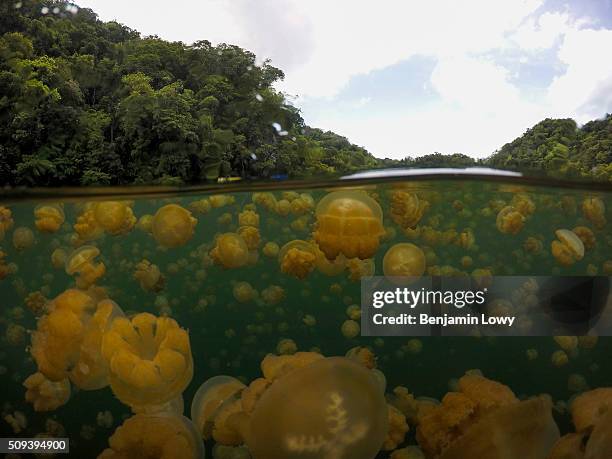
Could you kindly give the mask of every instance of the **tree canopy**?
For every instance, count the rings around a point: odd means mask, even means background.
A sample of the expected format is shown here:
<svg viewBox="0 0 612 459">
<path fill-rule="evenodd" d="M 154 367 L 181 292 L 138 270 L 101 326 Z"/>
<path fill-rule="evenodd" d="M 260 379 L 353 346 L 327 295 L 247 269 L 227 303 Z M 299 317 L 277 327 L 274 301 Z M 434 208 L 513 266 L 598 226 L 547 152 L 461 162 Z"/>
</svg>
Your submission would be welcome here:
<svg viewBox="0 0 612 459">
<path fill-rule="evenodd" d="M 463 167 L 481 164 L 500 168 L 544 170 L 553 175 L 588 176 L 608 180 L 612 177 L 612 116 L 585 124 L 580 130 L 572 120 L 544 120 L 483 162 L 462 154 L 444 155 L 437 153 L 401 160 L 379 159 L 341 136 L 306 126 L 300 114 L 273 85 L 285 75 L 267 61 L 258 65 L 255 54 L 234 45 L 222 44 L 214 46 L 205 39 L 190 45 L 166 41 L 155 36 L 145 37 L 120 23 L 100 21 L 93 11 L 59 0 L 26 0 L 0 2 L 0 184 L 15 186 L 113 185 L 136 184 L 180 184 L 197 183 L 222 176 L 269 177 L 280 174 L 295 177 L 331 175 L 379 167 Z"/>
</svg>

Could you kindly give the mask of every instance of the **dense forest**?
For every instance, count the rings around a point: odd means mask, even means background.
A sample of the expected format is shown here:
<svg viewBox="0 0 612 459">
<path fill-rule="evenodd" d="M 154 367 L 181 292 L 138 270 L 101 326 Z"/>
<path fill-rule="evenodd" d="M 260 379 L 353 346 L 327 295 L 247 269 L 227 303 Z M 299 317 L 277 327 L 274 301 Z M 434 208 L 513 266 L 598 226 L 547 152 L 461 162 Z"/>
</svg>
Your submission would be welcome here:
<svg viewBox="0 0 612 459">
<path fill-rule="evenodd" d="M 401 160 L 379 159 L 339 135 L 306 126 L 298 109 L 287 102 L 283 94 L 274 89 L 274 84 L 285 76 L 268 62 L 258 65 L 254 54 L 236 46 L 200 41 L 190 45 L 144 36 L 116 22 L 101 22 L 94 12 L 63 1 L 13 0 L 0 2 L 0 185 L 31 186 L 145 184 L 189 184 L 231 175 L 250 178 L 323 176 L 379 167 L 463 167 L 482 164 L 505 168 L 545 170 L 554 175 L 593 176 L 607 180 L 612 178 L 612 117 L 586 124 L 580 130 L 572 120 L 546 120 L 502 148 L 489 159 L 478 161 L 462 154 L 442 155 L 438 153 Z"/>
<path fill-rule="evenodd" d="M 283 72 L 269 64 L 255 65 L 255 55 L 238 47 L 224 44 L 213 46 L 206 40 L 189 45 L 168 42 L 155 37 L 141 37 L 137 32 L 117 23 L 99 21 L 93 11 L 59 1 L 2 1 L 0 10 L 0 183 L 15 185 L 70 185 L 152 183 L 175 184 L 192 183 L 219 176 L 266 177 L 275 174 L 300 176 L 339 173 L 377 166 L 377 160 L 365 150 L 349 143 L 345 138 L 305 126 L 298 110 L 285 102 L 284 96 L 273 88 L 273 82 L 283 78 Z"/>
<path fill-rule="evenodd" d="M 574 120 L 568 119 L 547 119 L 537 124 L 522 136 L 507 144 L 485 161 L 487 165 L 498 168 L 520 170 L 544 171 L 548 175 L 561 178 L 594 178 L 598 180 L 612 181 L 612 115 L 608 114 L 605 118 L 589 122 L 578 128 Z"/>
</svg>

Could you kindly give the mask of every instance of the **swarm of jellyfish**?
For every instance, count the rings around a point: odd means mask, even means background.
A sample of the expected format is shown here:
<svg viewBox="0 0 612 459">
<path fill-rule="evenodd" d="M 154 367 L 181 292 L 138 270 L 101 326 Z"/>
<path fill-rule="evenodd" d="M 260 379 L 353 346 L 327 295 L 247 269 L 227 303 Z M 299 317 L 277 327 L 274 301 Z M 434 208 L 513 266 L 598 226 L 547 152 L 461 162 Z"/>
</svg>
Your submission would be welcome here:
<svg viewBox="0 0 612 459">
<path fill-rule="evenodd" d="M 495 286 L 495 276 L 526 276 L 507 298 L 491 301 L 486 310 L 493 316 L 525 314 L 516 327 L 531 332 L 540 312 L 541 275 L 612 276 L 611 198 L 604 192 L 572 190 L 543 191 L 526 186 L 489 184 L 476 187 L 457 182 L 452 186 L 409 182 L 326 189 L 242 192 L 146 198 L 131 201 L 116 197 L 86 202 L 50 202 L 37 205 L 9 204 L 0 206 L 0 284 L 4 301 L 0 317 L 0 378 L 22 395 L 2 405 L 0 421 L 14 435 L 73 438 L 81 457 L 168 457 L 232 459 L 474 459 L 607 459 L 612 448 L 612 392 L 605 357 L 610 351 L 607 338 L 598 335 L 603 325 L 612 326 L 612 314 L 603 310 L 585 336 L 573 336 L 561 327 L 548 338 L 508 342 L 475 329 L 459 340 L 366 336 L 361 300 L 361 280 L 382 275 L 403 286 L 424 276 L 453 276 L 479 290 Z M 97 402 L 103 400 L 94 411 L 83 410 L 83 424 L 75 429 L 65 414 Z M 95 454 L 81 454 L 95 442 Z"/>
</svg>

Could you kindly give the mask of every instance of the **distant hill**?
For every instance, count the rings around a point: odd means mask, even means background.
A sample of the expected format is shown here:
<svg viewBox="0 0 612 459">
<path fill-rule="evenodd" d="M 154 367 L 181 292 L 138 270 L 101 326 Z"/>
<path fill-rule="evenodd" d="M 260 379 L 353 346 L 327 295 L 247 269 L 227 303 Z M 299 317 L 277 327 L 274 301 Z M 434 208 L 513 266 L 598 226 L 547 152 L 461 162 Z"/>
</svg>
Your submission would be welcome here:
<svg viewBox="0 0 612 459">
<path fill-rule="evenodd" d="M 522 136 L 507 144 L 484 162 L 490 166 L 506 169 L 544 171 L 549 175 L 561 177 L 591 177 L 601 180 L 612 180 L 612 115 L 608 114 L 605 118 L 587 123 L 579 129 L 572 119 L 546 119 L 540 122 L 530 129 Z"/>
</svg>

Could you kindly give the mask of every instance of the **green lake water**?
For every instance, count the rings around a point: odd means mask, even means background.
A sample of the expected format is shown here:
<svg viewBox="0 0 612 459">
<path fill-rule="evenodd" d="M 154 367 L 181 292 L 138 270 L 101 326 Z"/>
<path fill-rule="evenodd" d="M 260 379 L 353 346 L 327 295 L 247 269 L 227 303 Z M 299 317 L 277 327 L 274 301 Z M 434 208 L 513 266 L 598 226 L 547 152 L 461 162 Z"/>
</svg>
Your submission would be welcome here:
<svg viewBox="0 0 612 459">
<path fill-rule="evenodd" d="M 474 368 L 489 378 L 507 384 L 519 398 L 547 393 L 555 404 L 554 415 L 562 433 L 573 430 L 565 405 L 576 393 L 567 383 L 572 375 L 582 375 L 589 389 L 612 384 L 612 339 L 601 336 L 593 349 L 578 348 L 563 367 L 554 365 L 550 356 L 561 348 L 551 337 L 498 338 L 454 337 L 419 337 L 423 348 L 417 352 L 407 345 L 411 338 L 345 337 L 340 328 L 348 318 L 347 307 L 360 303 L 360 282 L 346 270 L 331 278 L 315 269 L 303 280 L 281 272 L 277 257 L 264 254 L 263 246 L 270 241 L 281 247 L 292 239 L 311 240 L 316 221 L 315 204 L 328 193 L 348 185 L 340 181 L 334 186 L 277 186 L 266 189 L 250 189 L 246 186 L 180 194 L 113 196 L 46 196 L 45 203 L 62 202 L 66 221 L 56 233 L 45 234 L 36 229 L 34 211 L 43 197 L 0 202 L 11 211 L 14 223 L 0 242 L 10 273 L 0 281 L 0 377 L 2 417 L 18 411 L 27 418 L 27 426 L 17 435 L 5 421 L 0 421 L 2 436 L 33 437 L 46 431 L 48 418 L 59 422 L 70 439 L 71 458 L 94 457 L 107 447 L 110 435 L 131 413 L 130 408 L 115 398 L 109 386 L 89 392 L 73 386 L 70 401 L 52 412 L 37 412 L 25 400 L 24 379 L 37 370 L 29 351 L 31 331 L 37 328 L 37 316 L 25 305 L 26 296 L 37 291 L 50 301 L 76 282 L 66 273 L 63 266 L 54 267 L 50 256 L 59 247 L 70 253 L 75 247 L 74 224 L 88 202 L 128 199 L 135 218 L 155 214 L 163 205 L 176 204 L 190 210 L 197 221 L 192 238 L 180 247 L 162 249 L 151 235 L 137 225 L 125 234 L 106 234 L 85 244 L 96 246 L 101 252 L 95 261 L 104 263 L 107 273 L 95 283 L 128 315 L 143 312 L 170 316 L 189 332 L 195 374 L 183 395 L 186 417 L 196 389 L 214 375 L 231 375 L 247 383 L 261 376 L 260 362 L 268 353 L 277 353 L 280 340 L 291 339 L 299 351 L 316 350 L 326 356 L 343 356 L 356 345 L 370 348 L 377 357 L 377 367 L 385 374 L 388 393 L 396 386 L 405 386 L 417 397 L 443 398 L 451 382 Z M 487 181 L 466 178 L 462 180 L 395 180 L 349 184 L 365 191 L 382 205 L 385 233 L 374 256 L 375 274 L 382 275 L 382 259 L 387 250 L 398 242 L 410 242 L 426 250 L 428 268 L 448 266 L 464 273 L 487 268 L 495 276 L 611 275 L 612 265 L 612 190 L 514 182 L 510 179 Z M 217 234 L 237 231 L 245 206 L 259 214 L 260 241 L 256 262 L 229 270 L 215 264 L 210 255 Z M 550 251 L 556 229 L 571 229 L 581 225 L 591 229 L 596 241 L 572 266 L 561 266 Z M 416 225 L 422 232 L 406 231 L 392 219 L 391 193 L 398 190 L 414 194 L 429 205 Z M 525 197 L 534 205 L 518 234 L 503 234 L 495 224 L 499 211 L 519 196 Z M 133 276 L 136 266 L 143 258 L 158 266 L 166 281 L 160 292 L 144 291 Z M 265 207 L 253 193 L 272 193 L 275 201 L 301 199 L 314 204 L 309 208 L 284 215 Z M 17 251 L 12 240 L 15 228 L 30 227 L 35 238 L 31 246 Z M 238 302 L 233 291 L 237 282 L 248 282 L 257 293 L 249 302 Z M 583 210 L 583 202 L 595 198 L 604 205 L 601 223 Z M 468 246 L 441 240 L 440 232 L 468 233 L 473 240 Z M 276 304 L 267 304 L 261 292 L 272 285 L 284 289 L 284 298 Z M 225 205 L 203 209 L 192 203 L 223 194 Z M 109 410 L 114 418 L 111 426 L 99 426 L 97 414 Z M 542 245 L 531 253 L 524 243 L 531 236 Z M 412 427 L 402 446 L 416 443 Z M 538 358 L 528 359 L 527 350 L 536 349 Z M 214 441 L 206 441 L 209 458 Z M 431 228 L 430 236 L 424 236 L 424 227 Z"/>
</svg>

